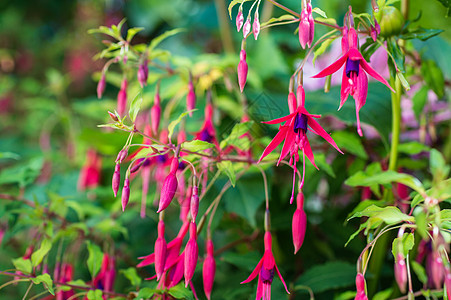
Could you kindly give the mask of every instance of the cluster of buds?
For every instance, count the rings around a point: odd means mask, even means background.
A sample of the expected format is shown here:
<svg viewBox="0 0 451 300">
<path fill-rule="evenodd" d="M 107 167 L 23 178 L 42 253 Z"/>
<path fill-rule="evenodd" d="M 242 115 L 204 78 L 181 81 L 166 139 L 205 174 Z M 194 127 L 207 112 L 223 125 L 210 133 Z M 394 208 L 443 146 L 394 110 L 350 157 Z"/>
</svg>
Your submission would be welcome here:
<svg viewBox="0 0 451 300">
<path fill-rule="evenodd" d="M 238 13 L 236 17 L 236 25 L 238 33 L 243 27 L 243 36 L 245 40 L 249 34 L 251 30 L 251 20 L 250 11 L 249 13 L 245 23 L 242 8 L 242 6 L 240 6 Z M 252 25 L 252 32 L 254 36 L 254 37 L 256 41 L 260 32 L 260 24 L 259 19 L 258 6 L 254 14 L 254 19 Z"/>
</svg>

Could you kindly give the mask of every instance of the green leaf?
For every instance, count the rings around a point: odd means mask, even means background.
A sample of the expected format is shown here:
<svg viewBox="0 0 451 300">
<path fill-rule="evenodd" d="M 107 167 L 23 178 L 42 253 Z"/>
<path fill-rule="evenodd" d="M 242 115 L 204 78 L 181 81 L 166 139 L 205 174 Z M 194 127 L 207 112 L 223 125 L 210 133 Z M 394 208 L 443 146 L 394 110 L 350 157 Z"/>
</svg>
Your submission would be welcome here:
<svg viewBox="0 0 451 300">
<path fill-rule="evenodd" d="M 230 19 L 232 19 L 232 15 L 231 15 L 233 7 L 237 4 L 240 4 L 247 1 L 252 1 L 250 0 L 234 0 L 232 1 L 231 1 L 228 7 L 228 11 L 229 13 Z"/>
<path fill-rule="evenodd" d="M 418 121 L 420 119 L 420 115 L 423 111 L 424 105 L 426 104 L 427 100 L 427 96 L 429 88 L 427 86 L 423 86 L 420 90 L 418 90 L 412 98 L 413 106 L 413 110 Z"/>
<path fill-rule="evenodd" d="M 36 157 L 22 163 L 13 166 L 8 168 L 4 168 L 0 173 L 0 184 L 8 184 L 17 183 L 20 187 L 24 187 L 33 182 L 40 175 L 43 163 L 43 158 L 42 156 Z"/>
<path fill-rule="evenodd" d="M 320 170 L 323 171 L 324 171 L 330 176 L 334 178 L 336 177 L 336 176 L 330 164 L 326 161 L 326 157 L 324 153 L 315 153 L 315 162 Z"/>
<path fill-rule="evenodd" d="M 87 262 L 89 272 L 90 272 L 92 278 L 94 278 L 100 269 L 101 267 L 101 263 L 103 259 L 103 254 L 101 250 L 97 245 L 93 244 L 88 240 L 89 241 L 86 241 L 89 254 Z"/>
<path fill-rule="evenodd" d="M 41 243 L 41 244 L 40 248 L 31 255 L 31 260 L 33 268 L 34 267 L 38 266 L 42 261 L 45 256 L 47 255 L 50 250 L 52 246 L 52 242 L 50 240 L 46 239 L 44 239 Z"/>
<path fill-rule="evenodd" d="M 215 147 L 215 145 L 201 140 L 194 140 L 187 142 L 183 142 L 181 146 L 183 152 L 183 149 L 193 152 L 196 152 L 205 150 L 210 149 Z"/>
<path fill-rule="evenodd" d="M 186 289 L 183 283 L 179 283 L 179 284 L 173 287 L 168 290 L 169 295 L 170 295 L 176 299 L 182 299 L 193 300 L 194 298 L 192 293 L 187 287 Z"/>
<path fill-rule="evenodd" d="M 335 39 L 336 38 L 331 38 L 326 40 L 321 43 L 320 47 L 319 47 L 314 51 L 314 55 L 312 63 L 314 65 L 316 60 L 318 56 L 322 55 L 332 43 Z"/>
<path fill-rule="evenodd" d="M 420 281 L 424 284 L 426 284 L 428 280 L 428 278 L 426 274 L 426 272 L 423 266 L 414 260 L 412 260 L 411 259 L 410 264 L 413 270 L 417 276 Z"/>
<path fill-rule="evenodd" d="M 142 101 L 143 101 L 142 92 L 139 92 L 132 101 L 130 105 L 129 111 L 129 115 L 132 122 L 134 123 L 141 107 Z"/>
<path fill-rule="evenodd" d="M 88 300 L 103 300 L 103 295 L 102 290 L 98 289 L 94 290 L 89 290 L 87 294 L 87 296 Z"/>
<path fill-rule="evenodd" d="M 346 131 L 337 131 L 331 134 L 332 137 L 340 149 L 341 147 L 342 151 L 343 149 L 347 152 L 351 153 L 363 159 L 367 159 L 368 157 L 367 153 L 363 146 L 360 138 L 355 133 L 351 133 Z"/>
<path fill-rule="evenodd" d="M 355 265 L 345 262 L 340 262 L 332 262 L 322 265 L 318 265 L 308 270 L 296 281 L 295 289 L 297 285 L 302 285 L 310 287 L 315 294 L 318 293 L 337 288 L 352 286 L 354 285 L 355 277 L 356 276 Z"/>
<path fill-rule="evenodd" d="M 375 294 L 373 298 L 371 299 L 376 300 L 385 300 L 389 299 L 393 292 L 393 288 L 389 288 Z"/>
<path fill-rule="evenodd" d="M 414 30 L 400 35 L 399 38 L 406 40 L 413 39 L 418 39 L 422 41 L 425 41 L 439 34 L 445 30 L 437 29 L 427 29 L 419 27 Z"/>
<path fill-rule="evenodd" d="M 32 269 L 32 265 L 30 259 L 26 259 L 26 260 L 21 257 L 20 258 L 14 259 L 12 261 L 16 269 L 24 273 L 31 273 Z"/>
<path fill-rule="evenodd" d="M 273 18 L 265 22 L 261 23 L 261 27 L 263 27 L 274 23 L 293 20 L 297 19 L 294 16 L 290 14 L 286 14 L 279 17 Z"/>
<path fill-rule="evenodd" d="M 352 186 L 370 186 L 376 184 L 388 184 L 393 182 L 397 182 L 406 185 L 421 194 L 423 194 L 425 191 L 421 182 L 416 178 L 408 174 L 403 173 L 399 173 L 394 171 L 389 170 L 384 172 L 378 173 L 374 175 L 368 175 L 361 171 L 357 172 L 345 181 L 345 184 Z"/>
<path fill-rule="evenodd" d="M 317 21 L 318 21 L 331 25 L 335 25 L 335 26 L 337 25 L 337 21 L 333 18 L 325 18 L 321 17 L 317 17 L 313 19 Z"/>
<path fill-rule="evenodd" d="M 7 152 L 0 152 L 0 159 L 11 159 L 18 160 L 20 159 L 20 155 L 16 154 L 17 153 Z"/>
<path fill-rule="evenodd" d="M 36 284 L 43 283 L 44 287 L 47 289 L 50 294 L 55 295 L 55 293 L 53 287 L 53 282 L 49 274 L 45 273 L 34 278 L 31 278 L 31 279 L 35 285 Z"/>
<path fill-rule="evenodd" d="M 402 237 L 398 237 L 393 240 L 392 247 L 392 253 L 395 259 L 395 263 L 397 261 L 397 257 L 400 252 L 404 258 L 407 257 L 408 253 L 413 247 L 415 243 L 414 240 L 414 234 L 412 233 L 404 233 Z"/>
<path fill-rule="evenodd" d="M 431 148 L 426 145 L 423 145 L 425 144 L 414 141 L 412 142 L 410 142 L 399 144 L 398 148 L 398 152 L 403 153 L 410 155 L 414 155 L 418 154 L 422 152 L 426 152 L 431 150 Z"/>
<path fill-rule="evenodd" d="M 404 73 L 405 72 L 405 68 L 404 64 L 405 58 L 398 44 L 396 39 L 392 38 L 388 38 L 390 39 L 387 39 L 387 48 L 388 52 L 392 55 L 400 72 Z M 392 69 L 391 67 L 392 75 L 393 76 L 397 73 L 394 67 Z M 388 60 L 390 66 L 392 66 L 393 63 L 391 59 Z"/>
<path fill-rule="evenodd" d="M 138 300 L 151 298 L 154 294 L 159 292 L 159 290 L 155 289 L 147 288 L 149 287 L 145 287 L 140 289 L 138 294 L 136 298 L 134 298 Z"/>
<path fill-rule="evenodd" d="M 128 29 L 127 34 L 127 38 L 125 39 L 129 42 L 131 41 L 136 34 L 145 29 L 142 27 L 135 27 L 133 28 Z"/>
<path fill-rule="evenodd" d="M 168 127 L 168 138 L 170 142 L 175 128 L 181 121 L 185 116 L 191 112 L 193 112 L 197 110 L 198 109 L 192 109 L 194 110 L 184 112 L 175 120 L 170 123 Z"/>
<path fill-rule="evenodd" d="M 385 222 L 386 224 L 390 225 L 398 223 L 403 221 L 407 221 L 411 222 L 414 221 L 414 217 L 407 215 L 403 213 L 396 207 L 391 206 L 383 207 L 379 207 L 375 205 L 371 205 L 363 210 L 352 215 L 348 220 L 357 217 L 362 217 L 364 216 L 381 220 Z"/>
<path fill-rule="evenodd" d="M 430 171 L 433 176 L 435 181 L 440 181 L 445 179 L 448 175 L 450 170 L 450 166 L 446 164 L 446 162 L 443 156 L 438 150 L 434 149 L 433 148 L 430 152 Z"/>
<path fill-rule="evenodd" d="M 186 31 L 186 29 L 182 28 L 178 28 L 174 29 L 167 31 L 161 35 L 153 39 L 152 40 L 149 46 L 149 52 L 151 52 L 165 39 L 174 35 L 178 34 L 178 33 Z"/>
<path fill-rule="evenodd" d="M 235 187 L 236 179 L 236 177 L 232 162 L 230 161 L 222 161 L 217 163 L 217 167 L 219 170 L 220 171 L 228 176 L 233 187 Z"/>
<path fill-rule="evenodd" d="M 243 150 L 248 150 L 250 146 L 250 140 L 242 136 L 247 133 L 250 129 L 254 123 L 253 121 L 248 121 L 250 122 L 245 122 L 236 124 L 232 129 L 231 133 L 223 140 L 222 140 L 220 144 L 220 148 L 223 149 L 227 146 L 230 145 L 235 146 L 240 149 Z"/>
<path fill-rule="evenodd" d="M 445 85 L 444 76 L 442 70 L 439 68 L 434 60 L 423 60 L 421 70 L 423 77 L 430 89 L 432 89 L 439 99 L 444 96 L 445 88 L 444 90 Z"/>
<path fill-rule="evenodd" d="M 417 228 L 418 234 L 419 232 L 423 239 L 428 239 L 428 226 L 427 217 L 422 207 L 418 207 L 414 209 L 413 214 L 415 218 L 415 223 L 417 226 Z"/>
<path fill-rule="evenodd" d="M 327 19 L 327 16 L 325 12 L 319 8 L 317 7 L 316 7 L 312 9 L 312 13 L 313 12 L 320 15 L 322 17 Z"/>
<path fill-rule="evenodd" d="M 137 272 L 135 267 L 128 267 L 130 268 L 120 270 L 120 273 L 124 274 L 125 277 L 129 280 L 133 287 L 134 286 L 140 286 L 141 282 L 142 281 Z"/>
</svg>

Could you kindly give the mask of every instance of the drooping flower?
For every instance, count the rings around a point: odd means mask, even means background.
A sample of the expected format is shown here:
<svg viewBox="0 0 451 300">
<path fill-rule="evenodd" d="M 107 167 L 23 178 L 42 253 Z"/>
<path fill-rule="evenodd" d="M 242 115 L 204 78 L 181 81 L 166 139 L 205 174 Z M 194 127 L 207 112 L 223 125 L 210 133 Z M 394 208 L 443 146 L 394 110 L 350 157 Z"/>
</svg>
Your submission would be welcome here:
<svg viewBox="0 0 451 300">
<path fill-rule="evenodd" d="M 219 149 L 219 144 L 218 144 L 216 136 L 216 132 L 213 123 L 213 105 L 210 103 L 208 103 L 205 108 L 204 113 L 205 117 L 204 122 L 200 130 L 196 133 L 195 134 L 197 140 L 200 140 L 215 144 Z"/>
<path fill-rule="evenodd" d="M 265 251 L 263 256 L 257 265 L 248 278 L 240 284 L 248 283 L 254 279 L 258 274 L 258 282 L 256 296 L 256 300 L 264 299 L 265 300 L 271 299 L 271 285 L 276 272 L 284 286 L 287 293 L 290 294 L 288 290 L 284 280 L 276 264 L 272 251 L 272 237 L 270 232 L 266 230 L 264 238 Z"/>
<path fill-rule="evenodd" d="M 307 136 L 308 130 L 322 137 L 338 151 L 343 153 L 338 147 L 332 138 L 313 118 L 320 118 L 320 115 L 311 114 L 304 108 L 305 98 L 305 94 L 301 85 L 298 86 L 298 101 L 296 104 L 294 94 L 287 99 L 292 102 L 288 106 L 296 109 L 287 116 L 262 123 L 271 124 L 277 124 L 285 122 L 285 124 L 279 126 L 279 131 L 274 138 L 268 145 L 263 152 L 258 162 L 260 162 L 280 144 L 285 140 L 277 165 L 290 153 L 289 164 L 294 167 L 293 182 L 293 188 L 290 203 L 294 200 L 295 175 L 297 171 L 296 163 L 299 161 L 299 151 L 302 151 L 303 159 L 303 174 L 299 189 L 301 189 L 304 183 L 305 167 L 305 156 L 318 169 L 314 161 L 314 157 Z"/>
<path fill-rule="evenodd" d="M 398 253 L 395 263 L 394 270 L 395 278 L 401 293 L 405 293 L 407 280 L 407 268 L 404 256 L 400 253 Z"/>
<path fill-rule="evenodd" d="M 95 288 L 103 290 L 109 292 L 113 291 L 113 287 L 116 274 L 115 267 L 115 262 L 114 258 L 105 253 L 102 261 L 101 268 L 99 272 L 93 280 L 92 285 Z"/>
<path fill-rule="evenodd" d="M 102 73 L 102 75 L 98 83 L 97 88 L 97 93 L 98 99 L 101 99 L 105 89 L 106 85 L 106 77 L 105 73 Z"/>
<path fill-rule="evenodd" d="M 122 81 L 120 90 L 117 97 L 117 111 L 120 116 L 123 116 L 125 112 L 127 103 L 127 79 L 124 78 Z"/>
<path fill-rule="evenodd" d="M 198 255 L 197 232 L 197 228 L 196 223 L 190 221 L 189 233 L 190 231 L 190 236 L 185 249 L 185 262 L 184 271 L 185 283 L 185 287 L 187 287 L 191 280 L 194 274 L 198 259 Z"/>
<path fill-rule="evenodd" d="M 159 281 L 163 273 L 164 273 L 165 265 L 166 258 L 167 244 L 164 237 L 165 227 L 164 221 L 160 220 L 158 224 L 158 237 L 155 243 L 155 269 L 157 277 L 157 281 Z"/>
<path fill-rule="evenodd" d="M 77 186 L 78 190 L 82 191 L 91 188 L 97 187 L 100 181 L 101 166 L 102 162 L 100 157 L 95 150 L 89 149 L 87 152 L 87 157 L 85 165 L 81 169 Z"/>
<path fill-rule="evenodd" d="M 247 17 L 245 24 L 244 22 L 243 31 L 243 36 L 245 40 L 250 32 L 251 28 L 251 19 L 249 15 L 248 18 Z"/>
<path fill-rule="evenodd" d="M 301 45 L 304 50 L 307 44 L 309 48 L 310 47 L 313 41 L 314 35 L 314 20 L 312 14 L 312 7 L 310 1 L 305 1 L 305 4 L 301 12 L 301 16 L 299 26 L 299 40 Z"/>
<path fill-rule="evenodd" d="M 170 171 L 163 184 L 160 197 L 159 206 L 157 213 L 161 212 L 162 211 L 168 207 L 174 197 L 176 191 L 178 182 L 177 180 L 176 173 L 178 166 L 178 160 L 175 156 L 172 160 L 171 164 Z"/>
<path fill-rule="evenodd" d="M 126 177 L 124 181 L 124 185 L 122 191 L 121 204 L 122 202 L 122 211 L 124 211 L 129 201 L 130 194 L 130 190 L 129 183 L 130 185 L 129 177 Z"/>
<path fill-rule="evenodd" d="M 157 92 L 155 95 L 154 100 L 154 104 L 151 109 L 150 113 L 151 121 L 151 126 L 153 134 L 156 135 L 158 134 L 159 125 L 160 123 L 161 111 L 161 107 L 160 102 L 161 102 L 159 93 Z"/>
<path fill-rule="evenodd" d="M 196 97 L 192 80 L 191 79 L 188 85 L 188 93 L 186 97 L 186 102 L 187 110 L 190 111 L 189 114 L 190 118 L 192 115 L 192 111 L 195 107 L 196 101 Z"/>
<path fill-rule="evenodd" d="M 206 243 L 206 250 L 207 254 L 205 260 L 204 259 L 203 272 L 203 281 L 204 291 L 206 296 L 208 300 L 210 300 L 215 276 L 216 266 L 215 260 L 214 257 L 214 247 L 213 243 L 211 239 L 208 239 Z"/>
<path fill-rule="evenodd" d="M 345 26 L 343 30 L 342 47 L 343 55 L 336 61 L 314 76 L 312 78 L 321 78 L 332 74 L 336 72 L 344 65 L 342 79 L 340 109 L 346 101 L 349 95 L 354 96 L 356 108 L 357 128 L 358 133 L 361 137 L 362 135 L 360 124 L 359 111 L 364 105 L 366 101 L 368 89 L 368 81 L 367 74 L 384 84 L 394 92 L 388 82 L 367 63 L 358 49 L 358 37 L 354 28 L 348 28 Z"/>
<path fill-rule="evenodd" d="M 240 31 L 242 27 L 244 22 L 244 18 L 242 10 L 242 8 L 240 5 L 238 13 L 236 17 L 236 25 L 238 33 Z"/>
<path fill-rule="evenodd" d="M 137 74 L 137 78 L 139 83 L 142 89 L 147 83 L 148 77 L 148 71 L 147 60 L 146 60 L 141 64 L 139 65 Z"/>
<path fill-rule="evenodd" d="M 368 300 L 365 290 L 365 279 L 362 273 L 358 273 L 356 277 L 356 286 L 357 292 L 355 298 L 355 300 Z"/>
<path fill-rule="evenodd" d="M 248 66 L 246 60 L 246 52 L 243 48 L 240 53 L 240 61 L 237 68 L 238 78 L 239 85 L 241 93 L 242 92 L 243 92 L 245 84 L 246 84 L 248 71 Z"/>
<path fill-rule="evenodd" d="M 307 220 L 305 212 L 303 208 L 304 196 L 301 191 L 297 196 L 297 208 L 293 216 L 292 223 L 292 233 L 294 248 L 294 253 L 296 254 L 302 246 L 304 240 L 306 229 Z"/>
</svg>

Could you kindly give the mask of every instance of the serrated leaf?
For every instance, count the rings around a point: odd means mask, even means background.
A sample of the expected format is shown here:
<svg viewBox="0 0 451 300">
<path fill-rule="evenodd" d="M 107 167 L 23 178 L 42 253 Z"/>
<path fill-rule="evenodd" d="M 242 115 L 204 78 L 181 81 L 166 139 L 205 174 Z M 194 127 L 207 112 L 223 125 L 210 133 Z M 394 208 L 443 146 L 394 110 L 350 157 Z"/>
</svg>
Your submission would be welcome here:
<svg viewBox="0 0 451 300">
<path fill-rule="evenodd" d="M 346 131 L 337 131 L 331 134 L 332 137 L 340 149 L 344 149 L 347 152 L 351 153 L 363 159 L 367 159 L 368 157 L 367 153 L 362 144 L 361 140 L 355 133 L 351 133 Z"/>
<path fill-rule="evenodd" d="M 26 260 L 21 257 L 19 258 L 11 260 L 16 269 L 22 272 L 27 273 L 31 273 L 32 269 L 32 265 L 30 259 L 26 259 Z"/>
<path fill-rule="evenodd" d="M 314 294 L 337 288 L 352 286 L 354 285 L 355 277 L 356 276 L 355 265 L 345 262 L 331 262 L 323 265 L 318 265 L 308 270 L 296 281 L 295 287 L 296 289 L 296 285 L 302 285 L 310 287 Z"/>
<path fill-rule="evenodd" d="M 41 243 L 40 248 L 31 255 L 31 260 L 33 268 L 34 267 L 38 266 L 42 261 L 45 256 L 46 255 L 47 255 L 50 250 L 52 246 L 52 242 L 50 240 L 46 239 L 44 239 Z"/>
<path fill-rule="evenodd" d="M 129 268 L 121 270 L 120 269 L 120 273 L 124 274 L 125 277 L 130 281 L 131 285 L 136 286 L 140 286 L 142 280 L 141 279 L 138 274 L 135 267 L 130 267 Z"/>
<path fill-rule="evenodd" d="M 236 179 L 236 177 L 232 162 L 230 161 L 220 161 L 222 162 L 218 162 L 217 165 L 218 170 L 225 174 L 229 178 L 231 183 L 233 187 L 235 187 Z"/>
<path fill-rule="evenodd" d="M 176 299 L 180 299 L 193 300 L 194 298 L 192 293 L 187 287 L 186 289 L 183 283 L 179 283 L 179 284 L 173 287 L 168 290 L 168 294 L 175 298 Z"/>
<path fill-rule="evenodd" d="M 152 52 L 153 48 L 154 49 L 165 39 L 172 36 L 184 31 L 186 31 L 186 29 L 182 28 L 178 28 L 174 29 L 167 31 L 159 36 L 151 40 L 149 47 L 149 52 Z"/>
<path fill-rule="evenodd" d="M 86 240 L 87 247 L 89 254 L 87 262 L 88 269 L 93 279 L 96 276 L 99 271 L 101 267 L 101 263 L 103 258 L 103 254 L 101 250 L 97 245 L 93 244 L 88 240 L 87 242 Z"/>
<path fill-rule="evenodd" d="M 423 145 L 425 144 L 414 141 L 412 142 L 410 142 L 399 144 L 398 148 L 398 152 L 403 153 L 410 155 L 414 155 L 418 154 L 422 152 L 426 152 L 431 150 L 431 148 L 426 145 Z"/>
<path fill-rule="evenodd" d="M 198 109 L 194 109 L 189 111 L 184 112 L 175 120 L 170 123 L 168 127 L 168 138 L 170 142 L 175 128 L 181 121 L 185 116 L 191 112 L 193 112 L 197 110 Z"/>
<path fill-rule="evenodd" d="M 130 106 L 129 111 L 129 115 L 132 122 L 134 123 L 138 114 L 139 110 L 140 110 L 143 99 L 142 96 L 142 92 L 139 92 L 134 98 L 131 103 Z"/>
<path fill-rule="evenodd" d="M 375 205 L 371 205 L 361 211 L 354 214 L 348 219 L 351 219 L 357 217 L 363 217 L 363 216 L 382 220 L 389 225 L 395 224 L 403 221 L 407 221 L 411 222 L 414 221 L 414 217 L 405 214 L 400 211 L 397 207 L 390 206 L 384 207 L 380 207 Z"/>
<path fill-rule="evenodd" d="M 55 293 L 53 287 L 53 282 L 49 274 L 45 273 L 34 278 L 31 278 L 31 279 L 35 285 L 36 284 L 43 283 L 44 287 L 47 289 L 50 294 L 55 295 Z"/>
<path fill-rule="evenodd" d="M 192 152 L 196 152 L 205 150 L 210 149 L 215 147 L 215 145 L 201 140 L 193 140 L 188 142 L 184 142 L 181 144 L 181 148 Z"/>
</svg>

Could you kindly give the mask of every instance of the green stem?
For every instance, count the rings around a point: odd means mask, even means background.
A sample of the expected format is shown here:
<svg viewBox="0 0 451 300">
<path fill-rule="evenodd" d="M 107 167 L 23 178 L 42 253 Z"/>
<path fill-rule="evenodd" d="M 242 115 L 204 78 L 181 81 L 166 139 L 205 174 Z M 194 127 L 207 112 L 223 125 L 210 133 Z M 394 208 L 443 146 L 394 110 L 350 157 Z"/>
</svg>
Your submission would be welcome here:
<svg viewBox="0 0 451 300">
<path fill-rule="evenodd" d="M 392 135 L 390 155 L 389 162 L 389 170 L 393 170 L 396 171 L 397 167 L 398 149 L 400 132 L 401 122 L 401 107 L 400 105 L 402 89 L 401 83 L 398 77 L 394 78 L 396 79 L 391 78 L 391 84 L 395 86 L 396 93 L 391 92 L 392 108 Z"/>
<path fill-rule="evenodd" d="M 233 42 L 230 30 L 229 23 L 227 19 L 227 15 L 226 2 L 225 0 L 215 0 L 215 4 L 220 26 L 220 32 L 222 43 L 224 47 L 225 52 L 229 53 L 233 53 L 234 49 Z"/>
</svg>

